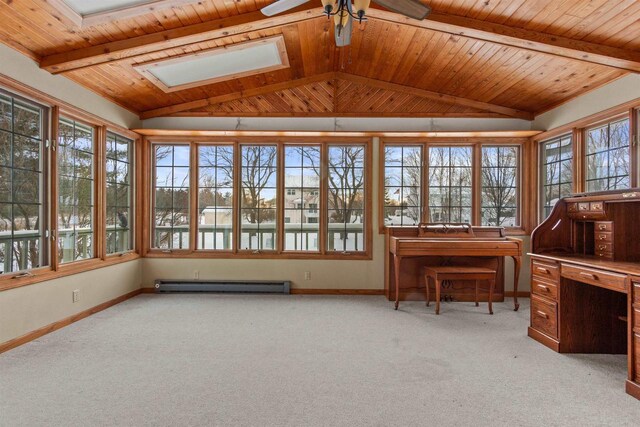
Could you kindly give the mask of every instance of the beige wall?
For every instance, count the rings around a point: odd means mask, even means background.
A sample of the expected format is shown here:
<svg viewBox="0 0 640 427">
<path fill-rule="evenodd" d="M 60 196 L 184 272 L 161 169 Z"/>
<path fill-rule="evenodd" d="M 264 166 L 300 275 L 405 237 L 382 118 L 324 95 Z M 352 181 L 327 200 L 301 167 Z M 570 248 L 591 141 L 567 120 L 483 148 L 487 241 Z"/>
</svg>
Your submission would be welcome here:
<svg viewBox="0 0 640 427">
<path fill-rule="evenodd" d="M 140 259 L 127 262 L 66 277 L 0 292 L 0 344 L 52 323 L 63 319 L 140 288 Z M 79 290 L 79 301 L 73 304 L 72 297 L 73 290 Z"/>
</svg>

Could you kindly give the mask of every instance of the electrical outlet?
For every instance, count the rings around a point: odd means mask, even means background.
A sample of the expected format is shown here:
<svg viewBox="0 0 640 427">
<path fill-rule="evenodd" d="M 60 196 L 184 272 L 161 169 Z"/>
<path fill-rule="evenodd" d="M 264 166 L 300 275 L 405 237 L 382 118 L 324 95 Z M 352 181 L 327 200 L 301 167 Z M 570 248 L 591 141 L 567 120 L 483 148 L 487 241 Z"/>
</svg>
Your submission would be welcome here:
<svg viewBox="0 0 640 427">
<path fill-rule="evenodd" d="M 309 271 L 305 271 L 304 276 L 306 281 L 307 280 L 311 280 L 311 275 Z"/>
<path fill-rule="evenodd" d="M 194 279 L 199 279 L 200 275 L 199 276 L 199 272 L 200 271 L 196 270 L 194 272 Z"/>
<path fill-rule="evenodd" d="M 79 295 L 80 291 L 78 290 L 73 290 L 72 295 L 72 299 L 73 303 L 75 303 L 79 301 Z"/>
</svg>

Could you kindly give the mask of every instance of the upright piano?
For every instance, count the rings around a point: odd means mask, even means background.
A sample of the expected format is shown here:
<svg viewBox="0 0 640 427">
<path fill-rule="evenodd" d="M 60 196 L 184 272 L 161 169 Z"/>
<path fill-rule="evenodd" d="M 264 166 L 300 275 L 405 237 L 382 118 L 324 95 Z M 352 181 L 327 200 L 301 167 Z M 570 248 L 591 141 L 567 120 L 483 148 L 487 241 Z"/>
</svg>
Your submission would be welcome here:
<svg viewBox="0 0 640 427">
<path fill-rule="evenodd" d="M 640 188 L 631 190 L 580 194 L 559 200 L 549 217 L 533 231 L 531 239 L 531 318 L 527 335 L 555 351 L 563 353 L 584 353 L 627 354 L 628 368 L 627 392 L 640 400 Z"/>
<path fill-rule="evenodd" d="M 515 263 L 514 300 L 514 309 L 518 310 L 517 291 L 522 251 L 522 240 L 505 236 L 503 227 L 475 227 L 468 224 L 434 224 L 422 223 L 415 227 L 388 227 L 386 235 L 385 280 L 385 292 L 388 300 L 395 300 L 395 306 L 397 310 L 400 299 L 425 299 L 424 288 L 425 284 L 421 269 L 425 266 L 471 266 L 493 268 L 497 273 L 494 301 L 504 301 L 504 257 L 512 257 Z M 441 299 L 455 301 L 474 301 L 475 295 L 474 283 L 466 282 L 445 283 Z M 481 301 L 488 301 L 488 289 L 479 295 Z"/>
</svg>

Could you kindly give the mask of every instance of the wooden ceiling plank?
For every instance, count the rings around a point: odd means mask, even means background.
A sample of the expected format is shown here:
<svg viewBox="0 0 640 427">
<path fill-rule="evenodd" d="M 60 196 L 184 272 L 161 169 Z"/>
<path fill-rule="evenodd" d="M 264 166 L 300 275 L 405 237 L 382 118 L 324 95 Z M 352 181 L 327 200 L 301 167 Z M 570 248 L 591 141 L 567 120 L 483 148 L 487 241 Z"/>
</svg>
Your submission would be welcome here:
<svg viewBox="0 0 640 427">
<path fill-rule="evenodd" d="M 82 17 L 80 26 L 84 28 L 96 26 L 105 23 L 121 20 L 159 11 L 166 9 L 176 8 L 191 3 L 196 3 L 198 0 L 159 0 L 136 5 L 122 7 L 114 10 L 110 10 L 86 15 Z M 60 2 L 60 0 L 55 1 Z"/>
<path fill-rule="evenodd" d="M 190 45 L 204 41 L 240 34 L 277 27 L 307 20 L 319 19 L 317 5 L 308 3 L 295 9 L 292 13 L 271 17 L 267 17 L 258 11 L 207 22 L 172 29 L 119 41 L 115 41 L 99 45 L 44 57 L 40 64 L 41 68 L 56 74 L 90 66 L 112 62 L 180 46 Z"/>
<path fill-rule="evenodd" d="M 432 13 L 427 19 L 420 21 L 415 20 L 375 8 L 371 8 L 368 13 L 368 17 L 391 22 L 474 38 L 500 44 L 564 57 L 575 60 L 589 62 L 639 73 L 640 69 L 640 52 L 626 50 L 543 33 L 460 16 Z"/>
<path fill-rule="evenodd" d="M 460 97 L 448 95 L 416 88 L 367 78 L 350 74 L 338 73 L 339 78 L 362 84 L 389 90 L 393 90 L 399 92 L 407 93 L 444 102 L 463 105 L 479 109 L 485 111 L 490 111 L 513 117 L 521 118 L 527 120 L 531 120 L 533 116 L 530 112 L 519 110 Z"/>
<path fill-rule="evenodd" d="M 292 80 L 274 84 L 222 95 L 187 102 L 151 110 L 141 113 L 141 118 L 144 119 L 172 114 L 183 111 L 191 110 L 205 107 L 209 105 L 216 104 L 238 99 L 251 97 L 259 95 L 278 91 L 314 82 L 331 79 L 335 76 L 333 71 L 295 80 Z"/>
</svg>

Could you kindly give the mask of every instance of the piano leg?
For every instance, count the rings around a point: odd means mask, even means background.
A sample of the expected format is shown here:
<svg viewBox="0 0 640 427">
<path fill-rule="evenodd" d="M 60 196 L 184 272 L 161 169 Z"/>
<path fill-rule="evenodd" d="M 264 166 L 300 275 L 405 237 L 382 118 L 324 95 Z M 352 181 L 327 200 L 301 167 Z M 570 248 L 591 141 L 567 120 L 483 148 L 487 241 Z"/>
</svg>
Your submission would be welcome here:
<svg viewBox="0 0 640 427">
<path fill-rule="evenodd" d="M 521 265 L 521 257 L 519 256 L 512 256 L 512 257 L 514 261 L 514 311 L 518 311 L 520 304 L 519 304 L 517 299 L 519 278 Z"/>
<path fill-rule="evenodd" d="M 401 257 L 398 256 L 394 254 L 394 265 L 395 287 L 395 310 L 397 310 L 399 305 L 399 296 L 400 288 L 399 284 L 400 278 L 400 269 Z"/>
</svg>

